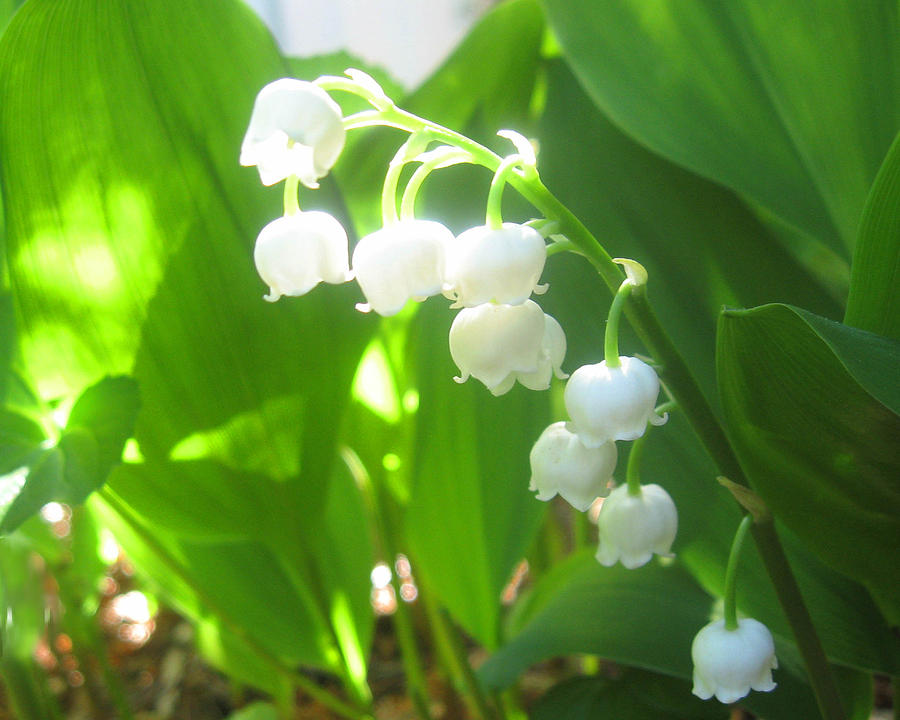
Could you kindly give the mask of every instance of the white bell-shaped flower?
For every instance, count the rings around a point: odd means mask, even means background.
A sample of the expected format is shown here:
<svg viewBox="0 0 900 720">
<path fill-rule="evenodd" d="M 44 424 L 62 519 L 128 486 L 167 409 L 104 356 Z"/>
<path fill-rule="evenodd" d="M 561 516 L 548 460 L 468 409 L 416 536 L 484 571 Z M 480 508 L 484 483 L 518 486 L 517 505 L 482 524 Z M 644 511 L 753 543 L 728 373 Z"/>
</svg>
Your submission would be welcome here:
<svg viewBox="0 0 900 720">
<path fill-rule="evenodd" d="M 346 233 L 340 223 L 328 213 L 317 211 L 308 211 L 278 218 L 264 227 L 257 239 L 254 252 L 254 259 L 258 273 L 271 290 L 264 298 L 272 303 L 282 296 L 300 296 L 310 291 L 320 282 L 339 284 L 350 279 L 348 256 L 348 241 Z"/>
<path fill-rule="evenodd" d="M 268 84 L 258 93 L 241 149 L 240 164 L 246 166 L 257 166 L 263 185 L 272 185 L 292 175 L 298 176 L 303 184 L 311 188 L 318 187 L 318 179 L 326 175 L 337 159 L 344 145 L 346 133 L 342 121 L 341 109 L 326 92 L 312 83 L 290 78 L 284 78 Z"/>
<path fill-rule="evenodd" d="M 354 249 L 352 260 L 353 272 L 368 302 L 356 306 L 363 311 L 373 310 L 383 316 L 393 315 L 400 311 L 409 299 L 419 301 L 441 292 L 443 283 L 445 247 L 454 241 L 451 231 L 438 222 L 422 220 L 407 220 L 381 229 L 362 238 Z"/>
<path fill-rule="evenodd" d="M 461 310 L 452 323 L 449 336 L 450 352 L 462 375 L 454 380 L 461 383 L 472 376 L 484 383 L 494 395 L 500 395 L 510 390 L 516 380 L 524 378 L 531 389 L 547 389 L 553 371 L 560 372 L 560 337 L 539 306 L 532 301 L 528 300 L 519 305 L 513 305 L 488 303 Z M 564 335 L 562 351 L 564 355 Z"/>
<path fill-rule="evenodd" d="M 738 628 L 729 631 L 722 620 L 715 621 L 702 628 L 695 637 L 692 644 L 693 674 L 693 694 L 705 700 L 714 696 L 721 702 L 727 704 L 732 703 L 747 695 L 751 689 L 759 691 L 771 691 L 777 686 L 772 677 L 772 670 L 778 667 L 772 635 L 765 625 L 751 618 L 738 619 Z"/>
<path fill-rule="evenodd" d="M 619 486 L 604 500 L 598 517 L 599 545 L 596 557 L 603 566 L 611 566 L 620 561 L 627 569 L 634 569 L 647 563 L 654 553 L 664 556 L 671 556 L 670 549 L 677 533 L 677 513 L 672 497 L 658 484 L 642 485 L 640 495 L 630 495 L 627 485 Z"/>
<path fill-rule="evenodd" d="M 546 260 L 546 247 L 542 236 L 530 226 L 504 222 L 501 229 L 479 226 L 465 231 L 448 247 L 445 294 L 456 302 L 451 307 L 470 307 L 489 302 L 513 305 L 524 303 L 534 291 L 541 295 L 547 286 L 537 284 Z"/>
<path fill-rule="evenodd" d="M 654 425 L 660 425 L 666 422 L 668 415 L 658 416 L 654 411 L 660 385 L 657 373 L 648 365 L 635 357 L 620 357 L 620 366 L 608 369 L 606 362 L 579 367 L 569 379 L 564 394 L 566 408 L 583 442 L 591 448 L 612 440 L 634 440 L 643 435 L 648 422 Z"/>
<path fill-rule="evenodd" d="M 558 494 L 580 512 L 586 511 L 596 498 L 608 495 L 608 489 L 617 461 L 616 444 L 609 442 L 595 448 L 588 448 L 579 440 L 570 423 L 559 421 L 548 426 L 535 443 L 530 454 L 531 475 L 530 490 L 537 491 L 537 500 L 548 501 Z"/>
<path fill-rule="evenodd" d="M 565 358 L 567 346 L 565 334 L 560 324 L 551 316 L 545 313 L 544 335 L 541 344 L 541 358 L 536 371 L 531 373 L 519 372 L 515 378 L 524 386 L 532 390 L 541 391 L 549 388 L 551 379 L 554 374 L 561 379 L 565 379 L 569 376 L 560 369 Z"/>
</svg>

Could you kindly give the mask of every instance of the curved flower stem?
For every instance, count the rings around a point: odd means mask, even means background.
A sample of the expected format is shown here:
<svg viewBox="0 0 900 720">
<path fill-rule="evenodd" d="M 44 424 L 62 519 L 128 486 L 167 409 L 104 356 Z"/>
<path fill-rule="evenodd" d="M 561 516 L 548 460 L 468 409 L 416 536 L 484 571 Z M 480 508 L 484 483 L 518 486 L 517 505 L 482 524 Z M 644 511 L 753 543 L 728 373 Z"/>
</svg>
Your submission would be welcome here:
<svg viewBox="0 0 900 720">
<path fill-rule="evenodd" d="M 639 338 L 657 361 L 663 365 L 667 386 L 720 472 L 741 485 L 750 486 L 723 428 L 686 363 L 657 318 L 647 297 L 646 286 L 639 286 L 632 293 L 624 312 Z M 825 720 L 844 720 L 845 716 L 825 654 L 772 521 L 753 525 L 753 535 L 781 606 L 793 631 L 795 640 L 806 665 L 811 684 Z M 535 172 L 526 176 L 512 173 L 507 180 L 515 189 L 548 219 L 559 222 L 561 232 L 592 264 L 611 292 L 616 293 L 625 278 L 624 273 L 580 220 L 545 187 Z M 432 138 L 467 150 L 479 164 L 496 173 L 502 161 L 500 156 L 462 134 L 432 123 L 399 108 L 366 116 L 365 124 L 381 124 L 427 134 Z"/>
<path fill-rule="evenodd" d="M 383 185 L 381 202 L 382 210 L 382 222 L 386 227 L 397 223 L 399 218 L 397 213 L 396 198 L 400 175 L 405 164 L 406 146 L 405 144 L 400 147 L 389 165 Z"/>
<path fill-rule="evenodd" d="M 726 568 L 726 574 L 724 594 L 724 621 L 726 630 L 733 631 L 738 629 L 736 603 L 736 579 L 741 550 L 748 531 L 753 520 L 751 515 L 747 513 L 742 518 L 733 540 Z"/>
<path fill-rule="evenodd" d="M 423 162 L 416 170 L 408 181 L 401 200 L 400 215 L 401 219 L 405 221 L 415 219 L 415 205 L 418 193 L 426 178 L 436 169 L 463 162 L 471 162 L 469 154 L 465 152 L 447 147 L 436 150 L 432 158 Z M 438 152 L 442 149 L 453 151 L 451 152 Z M 419 158 L 424 160 L 424 156 Z"/>
<path fill-rule="evenodd" d="M 504 159 L 496 170 L 490 186 L 487 202 L 485 224 L 492 230 L 498 230 L 502 228 L 502 195 L 509 178 L 522 163 L 523 159 L 518 155 L 513 155 Z"/>
<path fill-rule="evenodd" d="M 286 668 L 281 661 L 246 632 L 215 599 L 195 583 L 193 577 L 169 551 L 149 532 L 131 510 L 106 486 L 97 491 L 103 500 L 135 533 L 154 553 L 174 575 L 191 589 L 205 607 L 215 614 L 225 627 L 261 660 L 271 667 L 274 673 L 280 676 L 341 717 L 351 720 L 372 720 L 372 716 L 366 708 L 355 707 L 335 697 L 321 688 L 312 680 L 301 673 Z"/>
<path fill-rule="evenodd" d="M 636 496 L 641 496 L 640 467 L 644 445 L 653 425 L 649 423 L 648 424 L 643 435 L 633 441 L 629 453 L 626 471 L 626 479 L 629 495 Z M 654 414 L 661 415 L 677 407 L 677 403 L 672 401 L 668 401 L 654 409 Z"/>
<path fill-rule="evenodd" d="M 626 279 L 619 286 L 609 310 L 604 340 L 604 357 L 607 368 L 616 368 L 621 365 L 618 348 L 619 322 L 626 299 L 631 293 L 634 286 L 630 279 Z"/>
</svg>

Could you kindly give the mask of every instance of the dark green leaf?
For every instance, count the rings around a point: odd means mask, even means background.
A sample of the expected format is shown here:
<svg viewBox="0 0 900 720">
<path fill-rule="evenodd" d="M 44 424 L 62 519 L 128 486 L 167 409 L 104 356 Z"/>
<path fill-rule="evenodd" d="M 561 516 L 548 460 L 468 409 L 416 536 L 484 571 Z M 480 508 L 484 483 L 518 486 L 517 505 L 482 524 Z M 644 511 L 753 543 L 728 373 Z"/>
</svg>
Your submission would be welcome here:
<svg viewBox="0 0 900 720">
<path fill-rule="evenodd" d="M 900 604 L 895 575 L 884 563 L 884 553 L 900 545 L 900 418 L 866 390 L 869 384 L 882 391 L 878 396 L 896 399 L 895 377 L 882 375 L 877 368 L 898 367 L 900 345 L 865 332 L 829 323 L 786 305 L 769 305 L 754 309 L 725 311 L 720 320 L 717 361 L 722 399 L 739 456 L 756 489 L 777 517 L 796 532 L 822 560 L 868 586 L 892 622 L 900 618 Z M 861 371 L 870 355 L 873 366 Z"/>
<path fill-rule="evenodd" d="M 530 720 L 587 720 L 605 717 L 633 720 L 723 720 L 729 717 L 730 709 L 717 703 L 705 703 L 691 695 L 691 685 L 683 680 L 630 669 L 621 678 L 583 677 L 561 682 L 545 694 L 529 713 Z"/>
<path fill-rule="evenodd" d="M 504 687 L 531 664 L 549 657 L 577 652 L 591 653 L 626 664 L 684 678 L 691 675 L 690 647 L 694 634 L 708 622 L 714 601 L 680 567 L 651 564 L 636 570 L 627 570 L 618 565 L 610 569 L 599 565 L 591 553 L 581 553 L 552 570 L 541 582 L 546 588 L 519 632 L 480 668 L 480 675 L 490 687 Z"/>
<path fill-rule="evenodd" d="M 898 135 L 887 155 L 869 193 L 859 230 L 853 260 L 850 289 L 844 323 L 895 339 L 900 339 L 900 245 L 900 135 Z"/>
<path fill-rule="evenodd" d="M 548 16 L 566 55 L 597 105 L 637 140 L 678 163 L 750 197 L 785 220 L 829 245 L 851 247 L 868 189 L 900 122 L 900 27 L 896 3 L 885 0 L 864 4 L 839 1 L 763 2 L 692 0 L 674 6 L 662 0 L 593 1 L 575 4 L 559 0 L 547 0 Z"/>
<path fill-rule="evenodd" d="M 809 271 L 805 270 L 766 228 L 733 194 L 656 156 L 627 137 L 593 106 L 564 64 L 558 61 L 549 66 L 547 104 L 540 128 L 541 152 L 539 166 L 549 188 L 585 222 L 612 256 L 632 257 L 646 266 L 650 274 L 648 293 L 663 324 L 710 395 L 714 395 L 714 321 L 722 305 L 754 305 L 777 299 L 799 304 L 827 316 L 840 317 L 841 308 Z M 551 258 L 545 275 L 552 288 L 540 304 L 566 328 L 569 345 L 567 369 L 599 360 L 610 294 L 583 259 L 561 255 Z M 622 338 L 623 349 L 631 353 L 631 340 Z"/>
</svg>

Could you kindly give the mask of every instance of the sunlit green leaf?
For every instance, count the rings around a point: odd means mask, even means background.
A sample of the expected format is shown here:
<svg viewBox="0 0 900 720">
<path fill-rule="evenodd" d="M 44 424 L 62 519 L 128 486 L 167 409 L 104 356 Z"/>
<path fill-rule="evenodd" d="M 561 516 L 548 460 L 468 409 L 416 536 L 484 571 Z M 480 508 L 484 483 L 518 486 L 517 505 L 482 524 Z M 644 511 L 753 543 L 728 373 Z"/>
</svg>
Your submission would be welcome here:
<svg viewBox="0 0 900 720">
<path fill-rule="evenodd" d="M 640 142 L 682 165 L 738 191 L 827 244 L 851 247 L 868 188 L 900 123 L 900 28 L 896 3 L 885 0 L 863 4 L 841 0 L 784 2 L 718 2 L 714 0 L 692 0 L 674 5 L 663 0 L 594 1 L 574 4 L 558 0 L 547 0 L 548 16 L 566 55 L 595 102 Z"/>
<path fill-rule="evenodd" d="M 895 576 L 884 564 L 885 553 L 900 545 L 900 447 L 900 417 L 875 398 L 897 399 L 895 376 L 889 371 L 900 363 L 900 344 L 863 331 L 831 323 L 789 306 L 769 305 L 754 309 L 725 311 L 720 321 L 718 367 L 722 398 L 739 455 L 757 491 L 778 517 L 807 543 L 810 549 L 830 565 L 866 584 L 894 622 L 900 609 Z"/>
</svg>

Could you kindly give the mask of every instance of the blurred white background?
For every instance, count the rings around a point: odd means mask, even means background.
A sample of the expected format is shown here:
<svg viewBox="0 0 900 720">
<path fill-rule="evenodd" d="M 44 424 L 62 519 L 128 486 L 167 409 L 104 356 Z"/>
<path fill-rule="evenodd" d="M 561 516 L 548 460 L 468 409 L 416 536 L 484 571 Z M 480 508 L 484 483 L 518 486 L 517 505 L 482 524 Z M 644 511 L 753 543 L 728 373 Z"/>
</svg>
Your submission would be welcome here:
<svg viewBox="0 0 900 720">
<path fill-rule="evenodd" d="M 415 87 L 435 69 L 455 47 L 478 17 L 492 4 L 494 0 L 247 0 L 267 24 L 287 54 L 305 56 L 345 49 L 367 62 L 385 67 L 407 90 Z"/>
</svg>

